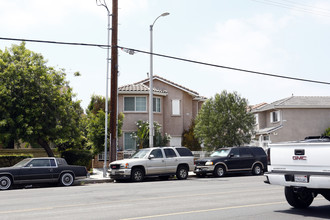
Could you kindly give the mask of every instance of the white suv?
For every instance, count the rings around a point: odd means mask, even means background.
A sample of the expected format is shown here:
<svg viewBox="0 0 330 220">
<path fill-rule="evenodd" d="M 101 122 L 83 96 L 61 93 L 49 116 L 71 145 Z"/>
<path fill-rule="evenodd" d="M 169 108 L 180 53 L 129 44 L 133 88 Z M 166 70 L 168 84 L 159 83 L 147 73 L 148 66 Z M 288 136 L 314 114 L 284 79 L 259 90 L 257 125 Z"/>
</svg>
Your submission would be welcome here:
<svg viewBox="0 0 330 220">
<path fill-rule="evenodd" d="M 130 179 L 135 182 L 138 182 L 143 180 L 145 176 L 158 176 L 163 179 L 168 179 L 171 175 L 176 175 L 178 179 L 187 179 L 189 171 L 194 171 L 194 159 L 193 155 L 190 150 L 184 147 L 156 147 L 154 148 L 147 148 L 141 149 L 134 154 L 130 159 L 126 159 L 113 162 L 109 164 L 109 168 L 108 172 L 111 179 Z"/>
</svg>

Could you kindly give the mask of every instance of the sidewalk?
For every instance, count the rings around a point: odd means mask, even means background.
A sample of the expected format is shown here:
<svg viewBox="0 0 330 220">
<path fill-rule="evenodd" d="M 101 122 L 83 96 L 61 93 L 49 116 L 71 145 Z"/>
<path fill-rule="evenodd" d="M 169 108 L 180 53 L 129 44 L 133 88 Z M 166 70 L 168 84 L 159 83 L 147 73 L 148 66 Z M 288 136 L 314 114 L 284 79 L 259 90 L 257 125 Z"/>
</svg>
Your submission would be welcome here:
<svg viewBox="0 0 330 220">
<path fill-rule="evenodd" d="M 89 178 L 80 179 L 75 182 L 84 183 L 101 183 L 112 182 L 115 181 L 109 178 L 108 173 L 106 173 L 106 177 L 103 177 L 103 168 L 94 168 L 92 173 L 91 173 Z M 189 172 L 189 177 L 195 176 L 195 173 L 191 172 Z"/>
<path fill-rule="evenodd" d="M 113 182 L 108 175 L 107 171 L 106 173 L 106 177 L 103 177 L 103 168 L 94 168 L 92 173 L 91 173 L 89 178 L 86 178 L 78 180 L 77 182 L 84 183 L 98 183 Z"/>
</svg>

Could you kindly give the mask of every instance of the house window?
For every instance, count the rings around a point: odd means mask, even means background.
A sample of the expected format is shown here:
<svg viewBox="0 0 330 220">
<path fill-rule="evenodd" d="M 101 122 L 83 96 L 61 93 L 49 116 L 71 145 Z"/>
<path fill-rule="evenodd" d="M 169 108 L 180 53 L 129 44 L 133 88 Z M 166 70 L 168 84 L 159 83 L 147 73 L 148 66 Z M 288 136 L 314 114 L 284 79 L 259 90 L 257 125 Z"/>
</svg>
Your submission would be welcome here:
<svg viewBox="0 0 330 220">
<path fill-rule="evenodd" d="M 172 115 L 180 115 L 180 100 L 172 100 Z"/>
<path fill-rule="evenodd" d="M 259 115 L 258 114 L 254 114 L 255 120 L 255 125 L 258 125 L 259 123 Z"/>
<path fill-rule="evenodd" d="M 124 111 L 131 111 L 142 112 L 146 112 L 146 106 L 147 102 L 146 101 L 146 97 L 124 97 Z"/>
<path fill-rule="evenodd" d="M 273 111 L 275 112 L 271 112 L 270 115 L 270 120 L 272 123 L 277 122 L 281 121 L 280 120 L 280 111 Z"/>
<path fill-rule="evenodd" d="M 135 151 L 136 149 L 136 141 L 132 136 L 132 132 L 125 132 L 124 135 L 124 150 L 131 150 Z"/>
<path fill-rule="evenodd" d="M 157 112 L 160 113 L 161 111 L 161 107 L 160 100 L 161 102 L 160 98 L 153 98 L 153 112 Z"/>
</svg>

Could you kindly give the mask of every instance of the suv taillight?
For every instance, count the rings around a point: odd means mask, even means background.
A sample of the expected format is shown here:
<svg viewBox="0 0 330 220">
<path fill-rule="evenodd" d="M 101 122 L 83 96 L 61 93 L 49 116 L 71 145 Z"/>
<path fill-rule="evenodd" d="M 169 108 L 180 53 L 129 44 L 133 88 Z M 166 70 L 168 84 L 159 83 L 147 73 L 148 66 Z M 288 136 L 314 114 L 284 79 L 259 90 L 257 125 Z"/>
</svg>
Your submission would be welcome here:
<svg viewBox="0 0 330 220">
<path fill-rule="evenodd" d="M 268 165 L 272 165 L 271 164 L 270 158 L 271 150 L 269 147 L 267 150 L 267 157 Z"/>
</svg>

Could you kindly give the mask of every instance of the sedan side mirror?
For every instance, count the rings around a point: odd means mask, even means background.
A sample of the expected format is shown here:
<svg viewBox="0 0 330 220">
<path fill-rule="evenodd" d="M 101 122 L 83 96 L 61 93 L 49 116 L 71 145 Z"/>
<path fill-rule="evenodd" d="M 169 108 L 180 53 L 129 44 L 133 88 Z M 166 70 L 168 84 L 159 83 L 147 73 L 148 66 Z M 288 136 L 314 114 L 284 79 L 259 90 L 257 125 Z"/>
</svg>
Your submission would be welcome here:
<svg viewBox="0 0 330 220">
<path fill-rule="evenodd" d="M 156 157 L 152 154 L 150 155 L 149 155 L 148 159 L 152 159 Z"/>
<path fill-rule="evenodd" d="M 235 157 L 234 156 L 234 154 L 232 152 L 229 156 L 229 158 Z"/>
</svg>

